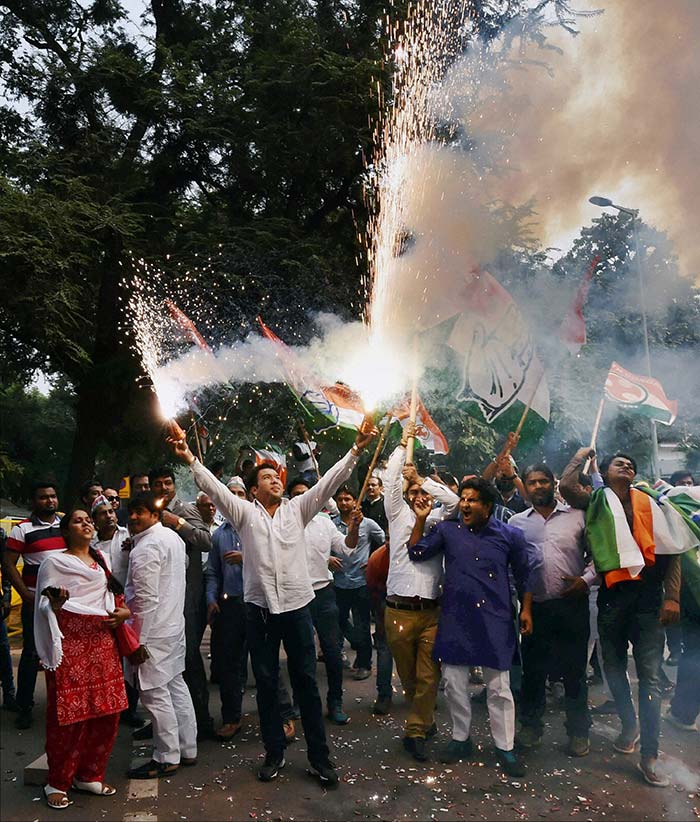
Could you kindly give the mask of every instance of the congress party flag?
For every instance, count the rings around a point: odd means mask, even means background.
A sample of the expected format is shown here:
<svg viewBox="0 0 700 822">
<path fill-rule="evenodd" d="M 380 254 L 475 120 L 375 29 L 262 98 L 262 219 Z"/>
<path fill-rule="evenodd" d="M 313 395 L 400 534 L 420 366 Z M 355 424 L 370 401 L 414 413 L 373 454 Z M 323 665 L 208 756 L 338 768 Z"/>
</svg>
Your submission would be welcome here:
<svg viewBox="0 0 700 822">
<path fill-rule="evenodd" d="M 641 414 L 666 425 L 670 425 L 675 421 L 677 414 L 677 402 L 668 399 L 659 381 L 653 378 L 638 375 L 628 371 L 617 363 L 613 361 L 605 383 L 604 391 L 606 399 L 634 413 Z"/>
</svg>

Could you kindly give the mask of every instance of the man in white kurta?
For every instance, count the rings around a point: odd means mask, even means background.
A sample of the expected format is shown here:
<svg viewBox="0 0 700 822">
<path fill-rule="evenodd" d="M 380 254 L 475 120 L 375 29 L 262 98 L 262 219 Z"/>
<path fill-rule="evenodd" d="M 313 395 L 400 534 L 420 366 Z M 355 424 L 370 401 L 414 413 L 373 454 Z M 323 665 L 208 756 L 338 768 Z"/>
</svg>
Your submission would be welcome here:
<svg viewBox="0 0 700 822">
<path fill-rule="evenodd" d="M 152 717 L 154 748 L 151 762 L 129 771 L 130 778 L 151 778 L 171 773 L 180 764 L 193 764 L 197 755 L 197 726 L 192 700 L 182 675 L 185 665 L 185 630 L 184 613 L 186 554 L 184 541 L 171 529 L 165 528 L 159 521 L 160 512 L 155 495 L 147 491 L 129 502 L 129 514 L 134 546 L 130 554 L 126 587 L 126 601 L 132 615 L 132 625 L 140 639 L 141 647 L 137 653 L 140 664 L 131 667 L 141 695 L 141 702 Z"/>
</svg>

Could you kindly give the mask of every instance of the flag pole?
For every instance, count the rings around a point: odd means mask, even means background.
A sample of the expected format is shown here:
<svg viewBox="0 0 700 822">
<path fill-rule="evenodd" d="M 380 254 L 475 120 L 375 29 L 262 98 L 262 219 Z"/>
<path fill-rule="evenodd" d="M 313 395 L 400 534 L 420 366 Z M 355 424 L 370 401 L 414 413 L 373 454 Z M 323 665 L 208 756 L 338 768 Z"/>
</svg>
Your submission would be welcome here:
<svg viewBox="0 0 700 822">
<path fill-rule="evenodd" d="M 194 432 L 199 462 L 203 465 L 204 464 L 202 451 L 196 421 L 193 413 L 191 416 Z"/>
<path fill-rule="evenodd" d="M 523 411 L 518 424 L 514 432 L 516 438 L 519 437 L 524 425 L 534 399 L 544 376 L 544 369 L 542 369 L 538 378 L 532 390 L 527 403 Z M 509 454 L 510 450 L 506 453 Z"/>
<path fill-rule="evenodd" d="M 298 420 L 297 423 L 303 439 L 308 448 L 318 480 L 321 477 L 320 472 L 319 465 L 315 455 L 314 451 L 311 447 L 309 437 L 304 424 L 303 420 Z"/>
<path fill-rule="evenodd" d="M 605 398 L 604 394 L 599 403 L 590 442 L 590 448 L 595 450 L 597 438 L 599 430 L 605 403 Z M 586 461 L 583 468 L 583 473 L 587 473 L 591 463 L 592 459 L 589 457 Z"/>
<path fill-rule="evenodd" d="M 409 422 L 413 424 L 411 428 L 415 429 L 415 424 L 417 416 L 418 380 L 417 351 L 418 341 L 416 335 L 413 342 L 413 365 L 414 371 L 409 413 Z M 412 463 L 413 459 L 415 443 L 415 431 L 407 438 L 406 453 L 406 463 Z"/>
<path fill-rule="evenodd" d="M 387 410 L 387 420 L 383 428 L 371 460 L 361 489 L 355 506 L 356 510 L 360 510 L 362 502 L 365 496 L 372 473 L 376 465 L 381 452 L 389 430 L 393 416 L 393 409 Z"/>
</svg>

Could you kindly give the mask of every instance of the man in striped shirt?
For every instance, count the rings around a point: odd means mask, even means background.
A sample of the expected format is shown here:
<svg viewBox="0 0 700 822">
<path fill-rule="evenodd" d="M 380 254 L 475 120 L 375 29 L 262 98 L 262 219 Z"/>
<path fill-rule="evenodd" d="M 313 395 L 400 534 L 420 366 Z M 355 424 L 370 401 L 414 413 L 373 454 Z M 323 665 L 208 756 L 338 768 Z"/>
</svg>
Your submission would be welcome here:
<svg viewBox="0 0 700 822">
<path fill-rule="evenodd" d="M 33 701 L 38 668 L 38 660 L 34 640 L 34 603 L 38 570 L 44 559 L 53 551 L 64 550 L 66 546 L 59 530 L 58 504 L 57 493 L 54 485 L 48 482 L 35 483 L 33 492 L 31 517 L 13 526 L 6 547 L 6 569 L 13 586 L 22 598 L 21 614 L 23 637 L 23 647 L 18 670 L 16 700 L 19 710 L 16 722 L 17 729 L 27 729 L 31 726 Z M 21 554 L 23 561 L 23 567 L 21 577 L 16 566 Z"/>
</svg>

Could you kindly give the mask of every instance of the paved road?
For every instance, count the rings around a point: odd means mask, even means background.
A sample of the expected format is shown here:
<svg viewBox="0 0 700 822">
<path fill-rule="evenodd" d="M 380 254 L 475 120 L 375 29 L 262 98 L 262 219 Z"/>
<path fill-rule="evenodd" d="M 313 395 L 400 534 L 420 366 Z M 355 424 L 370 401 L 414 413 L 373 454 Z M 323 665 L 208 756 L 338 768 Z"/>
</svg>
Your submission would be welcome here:
<svg viewBox="0 0 700 822">
<path fill-rule="evenodd" d="M 262 755 L 253 690 L 247 690 L 244 702 L 246 729 L 232 744 L 202 743 L 197 767 L 179 770 L 170 780 L 131 782 L 124 775 L 134 754 L 148 755 L 149 748 L 134 748 L 127 728 L 121 728 L 107 776 L 120 790 L 112 799 L 75 794 L 75 805 L 60 813 L 46 808 L 40 788 L 23 786 L 23 767 L 43 752 L 44 693 L 41 676 L 34 729 L 20 733 L 13 726 L 14 715 L 3 713 L 0 751 L 2 772 L 0 811 L 1 820 L 103 820 L 163 822 L 167 820 L 424 820 L 536 819 L 627 820 L 694 820 L 700 818 L 700 734 L 683 733 L 663 722 L 663 764 L 673 780 L 673 787 L 661 791 L 644 785 L 635 769 L 637 758 L 615 754 L 610 743 L 617 731 L 617 719 L 603 717 L 594 722 L 590 756 L 573 761 L 564 754 L 563 715 L 552 706 L 542 748 L 528 756 L 529 774 L 522 780 L 507 780 L 498 774 L 492 752 L 485 706 L 475 705 L 473 737 L 479 749 L 472 762 L 446 767 L 434 761 L 421 767 L 404 754 L 400 745 L 406 709 L 399 695 L 391 717 L 374 717 L 370 714 L 374 698 L 374 681 L 346 682 L 346 708 L 353 719 L 347 727 L 327 727 L 343 781 L 337 790 L 327 792 L 305 773 L 306 759 L 303 738 L 288 749 L 288 764 L 274 783 L 262 785 L 254 776 Z M 445 697 L 440 693 L 437 719 L 440 732 L 430 748 L 435 753 L 450 737 Z M 602 701 L 599 687 L 590 694 L 593 702 Z M 212 689 L 212 710 L 218 709 L 218 694 Z M 319 681 L 325 692 L 323 665 L 319 665 Z"/>
</svg>

